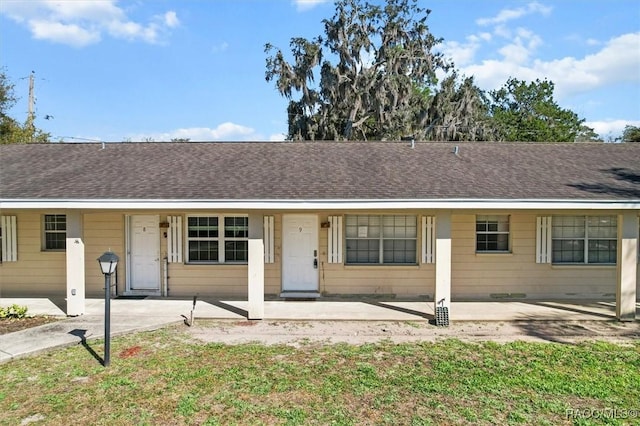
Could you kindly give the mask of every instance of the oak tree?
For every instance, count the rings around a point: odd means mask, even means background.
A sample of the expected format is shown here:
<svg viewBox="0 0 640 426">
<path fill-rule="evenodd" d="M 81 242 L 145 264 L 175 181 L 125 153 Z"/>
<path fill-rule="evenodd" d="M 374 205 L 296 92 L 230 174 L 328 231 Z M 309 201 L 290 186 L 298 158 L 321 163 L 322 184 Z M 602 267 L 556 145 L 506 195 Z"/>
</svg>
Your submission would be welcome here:
<svg viewBox="0 0 640 426">
<path fill-rule="evenodd" d="M 432 11 L 418 6 L 417 0 L 387 0 L 383 7 L 359 0 L 338 0 L 335 4 L 336 10 L 333 18 L 323 20 L 325 33 L 310 40 L 303 38 L 292 38 L 290 43 L 292 58 L 289 62 L 281 50 L 270 44 L 266 44 L 266 81 L 273 81 L 280 94 L 288 99 L 288 139 L 297 140 L 397 139 L 406 135 L 413 135 L 419 139 L 425 139 L 429 123 L 428 108 L 437 82 L 436 70 L 448 70 L 451 65 L 442 54 L 433 49 L 443 40 L 431 34 L 426 21 Z"/>
</svg>

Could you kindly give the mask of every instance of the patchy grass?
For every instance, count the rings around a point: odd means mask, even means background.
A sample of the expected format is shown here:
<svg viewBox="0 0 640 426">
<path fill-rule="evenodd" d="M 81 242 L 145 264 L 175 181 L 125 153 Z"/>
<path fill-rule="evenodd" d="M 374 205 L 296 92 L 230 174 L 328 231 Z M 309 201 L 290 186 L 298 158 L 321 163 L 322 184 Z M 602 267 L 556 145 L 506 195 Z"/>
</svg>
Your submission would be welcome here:
<svg viewBox="0 0 640 426">
<path fill-rule="evenodd" d="M 188 338 L 179 326 L 161 330 L 114 338 L 112 344 L 111 367 L 103 368 L 85 347 L 79 346 L 0 364 L 0 424 L 17 424 L 31 420 L 50 425 L 76 423 L 97 425 L 140 424 L 216 425 L 223 424 L 331 424 L 348 425 L 371 424 L 549 424 L 630 424 L 640 419 L 627 417 L 640 407 L 640 344 L 621 346 L 599 342 L 575 345 L 545 343 L 473 344 L 450 340 L 434 343 L 393 344 L 389 342 L 357 346 L 305 344 L 298 348 L 285 346 L 201 344 Z M 102 355 L 102 342 L 92 341 L 88 346 Z M 568 410 L 580 410 L 580 418 L 567 418 Z"/>
</svg>

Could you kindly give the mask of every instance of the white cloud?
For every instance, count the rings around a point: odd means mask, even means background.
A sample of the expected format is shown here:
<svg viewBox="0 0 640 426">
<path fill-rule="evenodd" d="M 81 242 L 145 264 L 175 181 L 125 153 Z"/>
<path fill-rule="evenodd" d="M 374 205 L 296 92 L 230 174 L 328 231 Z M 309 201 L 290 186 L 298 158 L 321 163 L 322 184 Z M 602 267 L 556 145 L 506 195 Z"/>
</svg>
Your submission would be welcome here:
<svg viewBox="0 0 640 426">
<path fill-rule="evenodd" d="M 522 44 L 522 40 L 503 46 L 500 50 L 503 56 L 502 60 L 485 60 L 480 63 L 462 67 L 463 74 L 475 76 L 476 82 L 482 89 L 495 89 L 501 86 L 510 77 L 531 81 L 537 79 L 549 79 L 555 83 L 555 95 L 560 98 L 564 96 L 585 92 L 611 84 L 627 82 L 640 83 L 640 56 L 628 54 L 637 50 L 640 45 L 640 32 L 618 36 L 610 40 L 597 52 L 582 58 L 568 57 L 548 61 L 538 60 L 531 62 L 526 60 L 532 48 L 536 47 L 540 42 L 535 36 L 526 42 L 526 46 Z"/>
<path fill-rule="evenodd" d="M 305 11 L 313 8 L 317 6 L 318 5 L 328 2 L 332 0 L 293 0 L 293 4 L 295 4 L 298 11 Z"/>
<path fill-rule="evenodd" d="M 107 29 L 110 34 L 115 37 L 129 39 L 134 39 L 140 36 L 143 32 L 143 27 L 139 24 L 134 22 L 128 21 L 119 21 L 115 20 L 107 23 Z"/>
<path fill-rule="evenodd" d="M 214 128 L 204 127 L 181 128 L 169 132 L 146 134 L 140 134 L 132 136 L 130 140 L 137 141 L 149 139 L 156 141 L 169 141 L 172 139 L 188 139 L 195 142 L 200 141 L 253 141 L 264 140 L 264 138 L 256 132 L 253 128 L 229 122 L 225 122 Z"/>
<path fill-rule="evenodd" d="M 468 43 L 461 43 L 454 41 L 447 42 L 445 41 L 442 46 L 442 51 L 444 55 L 452 60 L 456 66 L 464 66 L 473 62 L 476 53 L 480 45 L 476 39 L 468 39 Z"/>
<path fill-rule="evenodd" d="M 538 73 L 548 76 L 555 84 L 559 94 L 567 93 L 571 94 L 589 91 L 609 84 L 625 82 L 640 83 L 640 55 L 629 54 L 636 51 L 640 45 L 640 32 L 632 34 L 626 34 L 612 39 L 608 42 L 596 53 L 581 58 L 567 57 L 549 62 L 536 61 L 532 68 Z"/>
<path fill-rule="evenodd" d="M 596 133 L 600 135 L 600 137 L 606 140 L 610 138 L 614 138 L 620 136 L 627 125 L 635 126 L 640 128 L 640 121 L 624 120 L 610 120 L 606 121 L 599 121 L 585 122 L 584 124 L 589 127 L 593 128 Z"/>
<path fill-rule="evenodd" d="M 532 53 L 542 42 L 541 38 L 529 30 L 522 28 L 518 28 L 516 32 L 517 36 L 513 39 L 513 43 L 504 46 L 497 51 L 503 56 L 505 61 L 516 64 L 521 64 L 527 62 Z"/>
<path fill-rule="evenodd" d="M 57 19 L 71 21 L 80 20 L 95 21 L 124 19 L 125 15 L 123 10 L 116 6 L 115 2 L 109 1 L 88 1 L 84 0 L 70 1 L 41 1 L 37 0 L 33 2 L 42 5 L 42 13 L 53 16 Z"/>
<path fill-rule="evenodd" d="M 282 141 L 286 140 L 286 137 L 287 135 L 283 133 L 275 133 L 277 134 L 273 134 L 269 137 L 269 141 Z"/>
<path fill-rule="evenodd" d="M 504 25 L 499 25 L 494 28 L 493 32 L 496 36 L 501 37 L 507 39 L 511 38 L 512 34 L 511 30 Z"/>
<path fill-rule="evenodd" d="M 529 56 L 529 50 L 519 42 L 516 41 L 516 43 L 506 45 L 499 49 L 499 53 L 503 56 L 505 61 L 511 63 L 516 64 L 525 63 Z"/>
<path fill-rule="evenodd" d="M 496 25 L 503 24 L 507 22 L 530 14 L 537 13 L 544 15 L 548 15 L 552 10 L 552 8 L 533 1 L 524 7 L 513 9 L 502 9 L 496 16 L 489 18 L 480 18 L 476 20 L 476 23 L 481 26 Z"/>
<path fill-rule="evenodd" d="M 165 23 L 167 27 L 172 28 L 179 26 L 180 22 L 175 11 L 169 11 L 164 14 L 164 23 Z"/>
<path fill-rule="evenodd" d="M 128 19 L 125 10 L 117 6 L 116 0 L 95 1 L 91 0 L 60 1 L 42 0 L 31 0 L 22 2 L 1 2 L 0 12 L 16 22 L 29 28 L 34 38 L 80 47 L 99 42 L 105 33 L 113 37 L 131 40 L 139 40 L 149 43 L 159 43 L 169 30 L 178 26 L 180 22 L 174 11 L 169 11 L 162 15 L 153 16 L 149 23 L 141 23 Z"/>
<path fill-rule="evenodd" d="M 474 76 L 476 84 L 485 91 L 499 88 L 511 77 L 526 81 L 549 79 L 555 84 L 554 98 L 559 101 L 583 93 L 622 83 L 640 84 L 640 56 L 628 54 L 637 50 L 640 45 L 640 32 L 617 36 L 605 43 L 601 43 L 598 52 L 581 57 L 567 57 L 545 61 L 529 59 L 532 53 L 542 42 L 538 36 L 526 30 L 518 30 L 512 42 L 500 48 L 502 59 L 487 59 L 478 63 L 461 67 L 461 71 L 466 75 Z M 605 139 L 609 140 L 620 136 L 626 125 L 640 125 L 639 121 L 608 119 L 599 121 L 592 121 L 584 123 Z"/>
<path fill-rule="evenodd" d="M 48 40 L 77 47 L 82 47 L 91 44 L 96 43 L 101 40 L 100 32 L 94 29 L 86 29 L 74 24 L 65 24 L 58 22 L 54 22 L 34 19 L 29 21 L 29 27 L 35 39 Z"/>
</svg>

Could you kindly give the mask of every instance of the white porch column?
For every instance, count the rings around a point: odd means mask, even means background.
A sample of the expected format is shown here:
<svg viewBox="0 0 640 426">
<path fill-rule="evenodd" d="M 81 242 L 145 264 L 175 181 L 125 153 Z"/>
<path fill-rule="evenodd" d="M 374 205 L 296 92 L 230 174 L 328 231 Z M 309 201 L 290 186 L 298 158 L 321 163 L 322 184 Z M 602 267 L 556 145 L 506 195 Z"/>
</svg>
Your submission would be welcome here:
<svg viewBox="0 0 640 426">
<path fill-rule="evenodd" d="M 248 319 L 263 319 L 264 315 L 264 254 L 263 229 L 263 220 L 262 215 L 254 214 L 249 214 L 249 220 L 248 263 Z"/>
<path fill-rule="evenodd" d="M 66 274 L 67 278 L 66 287 L 66 314 L 69 316 L 76 316 L 85 314 L 85 251 L 84 244 L 81 237 L 82 231 L 81 216 L 80 212 L 66 212 L 67 233 L 66 244 Z"/>
<path fill-rule="evenodd" d="M 616 316 L 621 321 L 633 321 L 636 317 L 636 287 L 637 273 L 639 226 L 637 212 L 628 212 L 618 216 L 618 241 L 617 264 L 616 308 Z"/>
<path fill-rule="evenodd" d="M 263 319 L 264 315 L 264 248 L 262 239 L 249 239 L 249 246 L 248 279 L 248 319 Z"/>
<path fill-rule="evenodd" d="M 436 220 L 435 268 L 436 272 L 434 302 L 434 312 L 436 307 L 446 307 L 450 311 L 451 297 L 451 212 L 437 214 Z"/>
</svg>

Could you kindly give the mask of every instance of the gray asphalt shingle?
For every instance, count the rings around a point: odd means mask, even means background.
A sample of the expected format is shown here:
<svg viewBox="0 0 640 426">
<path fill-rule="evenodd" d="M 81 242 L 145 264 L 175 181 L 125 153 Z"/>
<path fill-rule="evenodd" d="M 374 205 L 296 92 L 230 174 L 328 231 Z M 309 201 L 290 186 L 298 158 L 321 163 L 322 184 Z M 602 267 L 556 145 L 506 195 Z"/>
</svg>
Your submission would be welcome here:
<svg viewBox="0 0 640 426">
<path fill-rule="evenodd" d="M 194 143 L 108 143 L 103 150 L 100 144 L 60 143 L 0 146 L 0 199 L 89 199 L 234 200 L 421 199 L 569 199 L 640 200 L 640 143 L 615 144 L 499 143 L 416 143 L 413 149 L 405 142 L 224 142 Z M 459 147 L 458 156 L 452 152 L 455 146 Z"/>
</svg>

